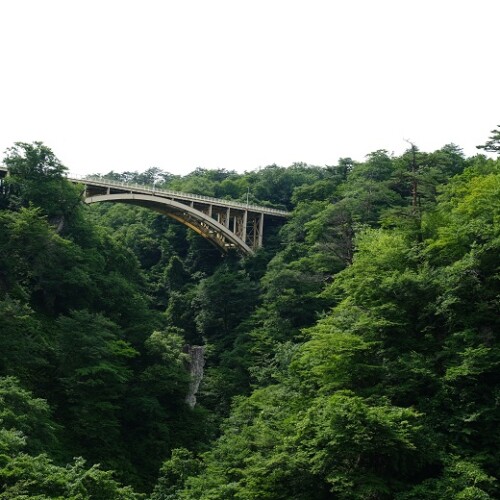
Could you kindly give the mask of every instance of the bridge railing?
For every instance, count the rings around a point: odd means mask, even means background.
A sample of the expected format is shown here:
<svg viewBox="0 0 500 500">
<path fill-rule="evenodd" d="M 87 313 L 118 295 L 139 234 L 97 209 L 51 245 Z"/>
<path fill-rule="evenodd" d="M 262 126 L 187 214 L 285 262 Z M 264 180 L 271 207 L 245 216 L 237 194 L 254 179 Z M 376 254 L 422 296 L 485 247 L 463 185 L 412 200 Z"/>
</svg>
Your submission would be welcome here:
<svg viewBox="0 0 500 500">
<path fill-rule="evenodd" d="M 244 210 L 268 213 L 286 217 L 290 215 L 288 211 L 252 204 L 248 204 L 236 201 L 223 199 L 202 195 L 158 188 L 141 184 L 124 182 L 106 179 L 89 175 L 83 175 L 68 173 L 66 176 L 69 180 L 86 182 L 99 185 L 103 187 L 114 186 L 123 188 L 141 190 L 157 194 L 193 200 L 199 200 L 213 204 L 224 205 L 230 207 L 237 207 Z"/>
</svg>

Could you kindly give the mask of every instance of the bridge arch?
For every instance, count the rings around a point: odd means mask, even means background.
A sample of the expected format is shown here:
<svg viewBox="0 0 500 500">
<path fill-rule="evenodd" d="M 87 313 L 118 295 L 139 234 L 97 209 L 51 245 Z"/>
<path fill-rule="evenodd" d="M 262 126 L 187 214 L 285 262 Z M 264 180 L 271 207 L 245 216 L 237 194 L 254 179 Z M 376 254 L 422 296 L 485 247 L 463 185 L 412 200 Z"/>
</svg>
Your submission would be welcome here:
<svg viewBox="0 0 500 500">
<path fill-rule="evenodd" d="M 117 202 L 129 204 L 151 209 L 176 220 L 180 222 L 211 242 L 224 251 L 234 248 L 244 254 L 250 255 L 254 252 L 246 243 L 227 227 L 216 220 L 209 214 L 203 212 L 189 205 L 167 198 L 148 194 L 130 193 L 123 192 L 114 194 L 106 194 L 91 196 L 85 198 L 85 203 L 90 204 L 101 202 Z"/>
</svg>

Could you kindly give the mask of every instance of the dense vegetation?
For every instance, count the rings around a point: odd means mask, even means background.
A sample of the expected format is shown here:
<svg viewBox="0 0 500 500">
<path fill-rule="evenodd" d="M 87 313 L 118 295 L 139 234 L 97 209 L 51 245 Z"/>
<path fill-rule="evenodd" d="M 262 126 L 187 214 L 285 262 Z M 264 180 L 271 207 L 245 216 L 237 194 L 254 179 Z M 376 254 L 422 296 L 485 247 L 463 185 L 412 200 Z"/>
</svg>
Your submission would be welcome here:
<svg viewBox="0 0 500 500">
<path fill-rule="evenodd" d="M 453 143 L 429 154 L 412 145 L 398 158 L 381 149 L 368 155 L 362 164 L 343 157 L 335 166 L 317 167 L 299 163 L 286 168 L 273 165 L 248 173 L 198 169 L 182 178 L 152 168 L 144 172 L 108 173 L 108 178 L 286 208 L 293 213 L 287 223 L 266 235 L 265 247 L 249 258 L 223 254 L 180 224 L 145 209 L 118 204 L 83 206 L 80 187 L 65 181 L 65 169 L 50 149 L 40 143 L 18 143 L 7 151 L 4 161 L 10 172 L 0 190 L 0 499 L 28 498 L 165 499 L 484 499 L 500 497 L 498 478 L 500 467 L 500 346 L 499 339 L 500 161 L 478 155 L 467 159 Z M 207 365 L 194 410 L 185 403 L 189 381 L 185 344 L 206 345 Z M 499 142 L 494 133 L 483 149 L 495 152 Z"/>
</svg>

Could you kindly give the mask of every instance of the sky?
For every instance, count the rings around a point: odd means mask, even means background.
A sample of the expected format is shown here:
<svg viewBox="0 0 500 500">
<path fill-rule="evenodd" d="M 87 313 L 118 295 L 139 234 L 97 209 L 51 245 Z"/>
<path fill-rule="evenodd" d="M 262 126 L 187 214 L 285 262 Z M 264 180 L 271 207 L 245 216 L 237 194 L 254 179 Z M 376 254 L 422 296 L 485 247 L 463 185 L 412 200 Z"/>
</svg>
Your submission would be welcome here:
<svg viewBox="0 0 500 500">
<path fill-rule="evenodd" d="M 83 174 L 146 169 L 153 166 L 175 174 L 186 174 L 198 167 L 246 171 L 275 163 L 284 167 L 300 161 L 315 165 L 334 165 L 341 156 L 361 161 L 366 154 L 382 148 L 400 155 L 411 141 L 427 152 L 454 141 L 469 155 L 473 155 L 500 121 L 500 67 L 498 63 L 498 24 L 500 8 L 499 0 L 175 0 L 0 0 L 0 153 L 17 141 L 43 141 L 73 173 Z"/>
</svg>

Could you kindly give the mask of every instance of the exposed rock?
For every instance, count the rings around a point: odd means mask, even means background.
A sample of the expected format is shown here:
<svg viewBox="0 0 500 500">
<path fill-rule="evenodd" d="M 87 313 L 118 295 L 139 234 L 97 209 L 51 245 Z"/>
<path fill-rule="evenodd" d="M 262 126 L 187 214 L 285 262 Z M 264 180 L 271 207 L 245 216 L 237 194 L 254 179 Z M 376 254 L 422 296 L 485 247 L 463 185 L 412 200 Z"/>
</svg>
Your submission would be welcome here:
<svg viewBox="0 0 500 500">
<path fill-rule="evenodd" d="M 188 393 L 186 397 L 186 402 L 192 409 L 196 404 L 196 395 L 203 376 L 204 370 L 203 372 L 205 361 L 204 356 L 205 346 L 192 346 L 188 345 L 185 349 L 189 357 L 188 367 L 191 378 Z"/>
</svg>

